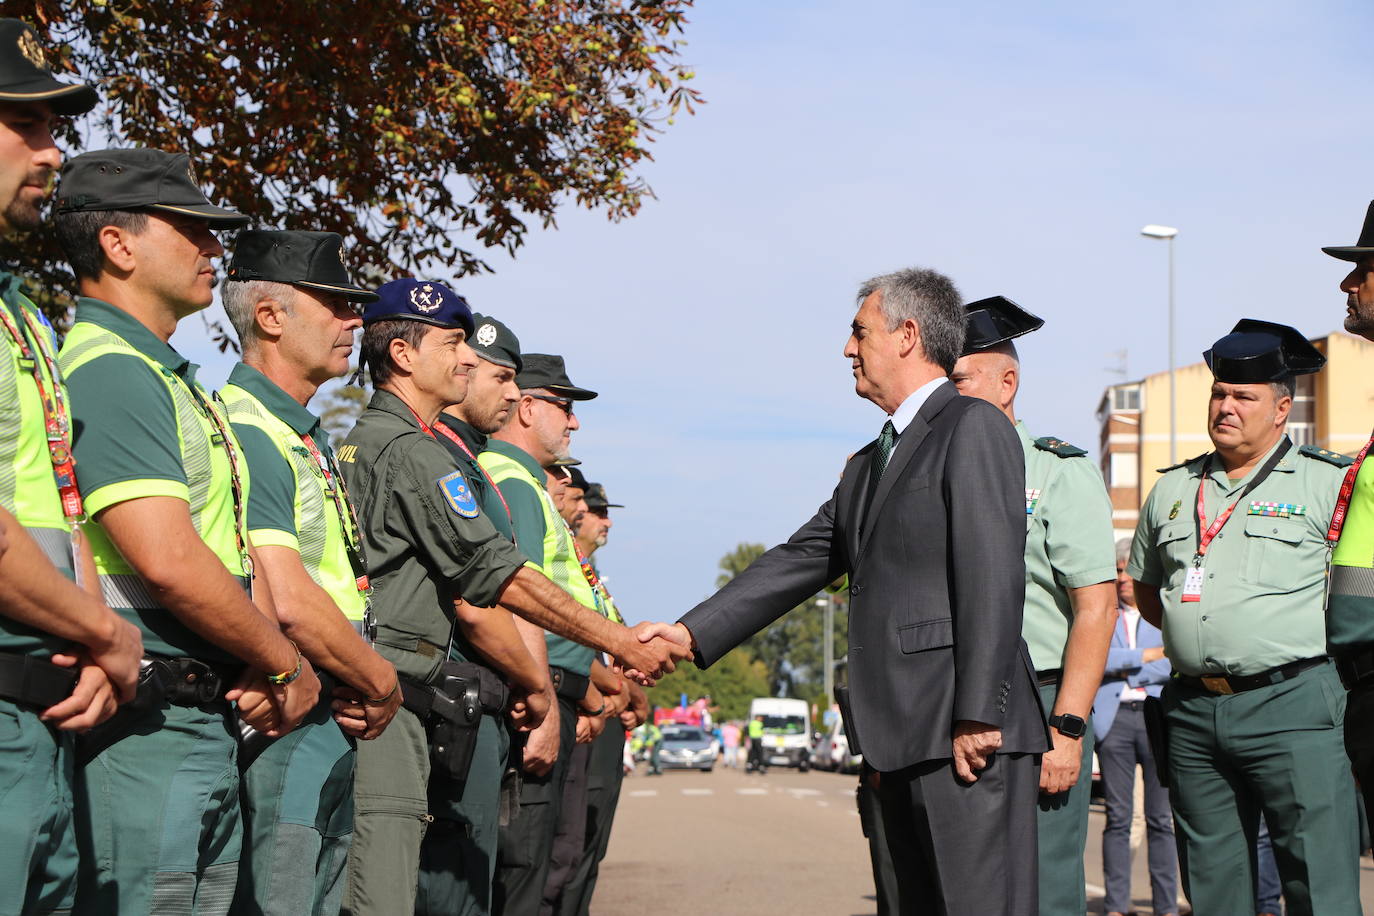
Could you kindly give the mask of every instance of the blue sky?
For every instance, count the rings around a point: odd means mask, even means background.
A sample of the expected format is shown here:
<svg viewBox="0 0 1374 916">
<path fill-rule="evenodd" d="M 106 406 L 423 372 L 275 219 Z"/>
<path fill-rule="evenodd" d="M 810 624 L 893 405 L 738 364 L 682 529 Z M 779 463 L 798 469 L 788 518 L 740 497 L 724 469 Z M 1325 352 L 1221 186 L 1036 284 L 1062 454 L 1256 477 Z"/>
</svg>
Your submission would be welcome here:
<svg viewBox="0 0 1374 916">
<path fill-rule="evenodd" d="M 1369 108 L 1371 7 L 1357 2 L 954 3 L 704 2 L 693 13 L 684 52 L 709 103 L 666 130 L 644 172 L 658 194 L 635 219 L 613 225 L 599 214 L 567 209 L 554 231 L 534 232 L 516 259 L 490 255 L 496 273 L 455 283 L 476 308 L 508 321 L 528 350 L 565 353 L 573 380 L 603 394 L 581 410 L 573 451 L 623 508 L 599 563 L 629 619 L 674 619 L 712 591 L 718 559 L 740 542 L 784 540 L 830 494 L 846 456 L 878 433 L 882 413 L 855 397 L 843 349 L 857 285 L 869 276 L 905 266 L 929 266 L 951 274 L 967 299 L 1005 294 L 1046 319 L 1045 329 L 1021 342 L 1023 386 L 1017 409 L 1036 435 L 1056 435 L 1096 452 L 1095 406 L 1124 350 L 1131 378 L 1166 368 L 1166 245 L 1137 235 L 1146 222 L 1177 226 L 1178 362 L 1191 362 L 1241 316 L 1285 321 L 1314 337 L 1340 327 L 1345 299 L 1335 288 L 1345 271 L 1318 247 L 1353 243 L 1374 187 L 1364 176 L 1374 144 Z M 174 340 L 218 384 L 230 365 L 206 345 L 194 318 Z"/>
</svg>

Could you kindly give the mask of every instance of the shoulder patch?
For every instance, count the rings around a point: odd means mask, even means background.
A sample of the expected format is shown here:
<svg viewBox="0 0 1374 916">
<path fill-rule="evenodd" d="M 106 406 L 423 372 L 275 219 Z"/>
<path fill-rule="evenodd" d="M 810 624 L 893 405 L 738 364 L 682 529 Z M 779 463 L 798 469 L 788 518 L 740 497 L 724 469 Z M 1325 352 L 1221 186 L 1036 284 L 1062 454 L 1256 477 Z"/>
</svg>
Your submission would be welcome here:
<svg viewBox="0 0 1374 916">
<path fill-rule="evenodd" d="M 1164 473 L 1176 469 L 1181 468 L 1205 458 L 1211 453 L 1205 452 L 1196 456 L 1184 460 L 1172 465 L 1155 469 L 1157 473 Z"/>
<path fill-rule="evenodd" d="M 438 479 L 437 484 L 446 502 L 455 513 L 465 518 L 475 518 L 480 514 L 480 510 L 475 495 L 469 486 L 466 479 L 461 471 L 455 471 Z"/>
<path fill-rule="evenodd" d="M 1299 447 L 1298 452 L 1306 457 L 1327 462 L 1338 467 L 1348 467 L 1354 463 L 1354 458 L 1341 453 L 1328 450 L 1311 445 L 1304 445 Z"/>
<path fill-rule="evenodd" d="M 1062 458 L 1082 457 L 1087 455 L 1087 451 L 1057 438 L 1051 437 L 1043 437 L 1035 440 L 1035 446 L 1040 449 L 1051 453 Z"/>
</svg>

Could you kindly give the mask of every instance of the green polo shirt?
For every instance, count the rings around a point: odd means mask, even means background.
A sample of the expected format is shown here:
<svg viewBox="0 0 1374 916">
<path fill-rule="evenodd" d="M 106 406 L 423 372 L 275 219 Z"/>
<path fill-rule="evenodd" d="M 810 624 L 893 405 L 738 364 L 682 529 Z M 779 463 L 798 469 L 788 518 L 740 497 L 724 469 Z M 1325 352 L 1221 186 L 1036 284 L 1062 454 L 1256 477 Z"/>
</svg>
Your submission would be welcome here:
<svg viewBox="0 0 1374 916">
<path fill-rule="evenodd" d="M 531 562 L 542 567 L 544 560 L 544 542 L 547 529 L 540 494 L 531 487 L 513 484 L 499 489 L 488 487 L 481 491 L 483 507 L 487 515 L 494 518 L 498 515 L 509 519 L 508 527 L 519 549 Z M 526 451 L 501 440 L 489 439 L 485 449 L 510 458 L 522 466 L 534 479 L 542 484 L 546 478 L 546 473 Z"/>
<path fill-rule="evenodd" d="M 1344 474 L 1342 467 L 1293 448 L 1240 504 L 1207 549 L 1200 601 L 1181 601 L 1186 574 L 1199 545 L 1195 508 L 1200 482 L 1209 526 L 1238 497 L 1274 449 L 1244 478 L 1232 481 L 1212 453 L 1167 470 L 1155 485 L 1141 510 L 1127 572 L 1136 580 L 1159 588 L 1164 611 L 1163 632 L 1167 654 L 1176 671 L 1190 676 L 1255 674 L 1288 662 L 1322 655 L 1327 651 L 1323 608 L 1327 551 L 1325 536 Z M 1210 458 L 1210 472 L 1202 478 Z"/>
<path fill-rule="evenodd" d="M 1116 575 L 1111 502 L 1098 470 L 1079 449 L 1042 447 L 1029 434 L 1023 422 L 1015 425 L 1024 449 L 1026 473 L 1026 593 L 1022 633 L 1037 671 L 1061 668 L 1073 614 L 1068 590 L 1113 581 Z"/>
</svg>

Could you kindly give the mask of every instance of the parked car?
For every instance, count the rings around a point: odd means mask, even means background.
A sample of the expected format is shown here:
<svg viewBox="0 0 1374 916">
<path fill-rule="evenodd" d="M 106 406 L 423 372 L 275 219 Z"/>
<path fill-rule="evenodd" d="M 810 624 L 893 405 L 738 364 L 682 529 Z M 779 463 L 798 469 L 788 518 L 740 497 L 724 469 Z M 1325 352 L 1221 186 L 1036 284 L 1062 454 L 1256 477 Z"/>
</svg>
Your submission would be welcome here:
<svg viewBox="0 0 1374 916">
<path fill-rule="evenodd" d="M 691 726 L 672 726 L 662 728 L 662 739 L 659 750 L 659 760 L 661 768 L 688 769 L 698 769 L 704 772 L 710 772 L 713 768 L 718 754 L 714 739 L 702 728 Z"/>
<path fill-rule="evenodd" d="M 862 761 L 862 756 L 850 752 L 842 718 L 836 717 L 827 731 L 819 734 L 812 748 L 811 762 L 814 767 L 846 773 L 858 771 Z"/>
</svg>

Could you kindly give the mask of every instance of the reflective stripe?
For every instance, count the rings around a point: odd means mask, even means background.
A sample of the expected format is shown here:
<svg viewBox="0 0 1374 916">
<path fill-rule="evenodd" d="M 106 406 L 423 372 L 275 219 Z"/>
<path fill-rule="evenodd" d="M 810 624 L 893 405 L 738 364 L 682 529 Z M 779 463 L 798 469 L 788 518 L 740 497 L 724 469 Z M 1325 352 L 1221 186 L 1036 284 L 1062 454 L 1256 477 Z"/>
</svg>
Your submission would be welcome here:
<svg viewBox="0 0 1374 916">
<path fill-rule="evenodd" d="M 160 610 L 164 608 L 149 592 L 142 578 L 136 574 L 99 575 L 103 599 L 111 608 L 126 608 L 142 610 Z M 251 595 L 251 580 L 246 577 L 234 577 L 244 591 Z"/>
<path fill-rule="evenodd" d="M 1330 591 L 1332 595 L 1340 595 L 1370 598 L 1374 598 L 1374 569 L 1359 567 L 1332 565 L 1331 572 Z"/>
<path fill-rule="evenodd" d="M 72 535 L 69 530 L 59 530 L 51 528 L 39 528 L 29 527 L 24 529 L 38 545 L 44 554 L 57 569 L 69 573 L 74 573 L 71 553 Z"/>
</svg>

